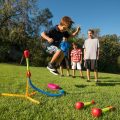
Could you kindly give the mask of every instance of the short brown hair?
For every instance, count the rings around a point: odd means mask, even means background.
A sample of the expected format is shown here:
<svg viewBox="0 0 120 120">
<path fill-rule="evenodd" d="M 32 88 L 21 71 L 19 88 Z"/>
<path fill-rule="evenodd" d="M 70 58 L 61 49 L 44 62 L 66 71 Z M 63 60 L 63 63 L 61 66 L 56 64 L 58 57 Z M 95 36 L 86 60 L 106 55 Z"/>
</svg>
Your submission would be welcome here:
<svg viewBox="0 0 120 120">
<path fill-rule="evenodd" d="M 87 30 L 90 31 L 94 36 L 94 30 L 92 29 Z"/>
<path fill-rule="evenodd" d="M 72 42 L 72 47 L 73 45 L 78 46 L 78 43 L 76 42 Z"/>
<path fill-rule="evenodd" d="M 64 26 L 62 25 L 68 26 L 68 28 L 70 28 L 74 22 L 73 22 L 71 18 L 67 16 L 65 16 L 61 19 L 60 24 L 60 25 Z"/>
</svg>

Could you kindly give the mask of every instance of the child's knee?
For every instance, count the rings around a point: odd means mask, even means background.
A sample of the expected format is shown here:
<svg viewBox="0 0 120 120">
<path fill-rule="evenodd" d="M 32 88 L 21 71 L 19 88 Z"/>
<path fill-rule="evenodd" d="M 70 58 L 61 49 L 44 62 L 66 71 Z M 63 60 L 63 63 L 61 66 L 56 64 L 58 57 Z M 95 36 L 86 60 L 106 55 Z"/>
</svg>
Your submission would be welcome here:
<svg viewBox="0 0 120 120">
<path fill-rule="evenodd" d="M 61 56 L 65 56 L 64 55 L 63 51 L 60 51 Z"/>
<path fill-rule="evenodd" d="M 61 50 L 57 50 L 55 53 L 61 54 Z"/>
</svg>

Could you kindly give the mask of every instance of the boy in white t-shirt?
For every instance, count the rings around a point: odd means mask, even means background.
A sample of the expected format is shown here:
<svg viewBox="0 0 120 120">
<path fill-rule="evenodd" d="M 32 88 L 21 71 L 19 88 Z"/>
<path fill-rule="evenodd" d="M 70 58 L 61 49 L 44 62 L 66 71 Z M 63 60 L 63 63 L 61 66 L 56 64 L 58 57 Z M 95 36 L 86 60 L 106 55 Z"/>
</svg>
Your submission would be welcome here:
<svg viewBox="0 0 120 120">
<path fill-rule="evenodd" d="M 90 82 L 90 70 L 94 70 L 95 81 L 97 82 L 98 80 L 98 76 L 97 65 L 97 61 L 99 58 L 99 40 L 96 38 L 94 38 L 94 31 L 91 29 L 89 29 L 88 32 L 88 39 L 86 39 L 83 46 L 84 50 L 84 54 L 85 66 L 87 70 L 87 82 Z"/>
</svg>

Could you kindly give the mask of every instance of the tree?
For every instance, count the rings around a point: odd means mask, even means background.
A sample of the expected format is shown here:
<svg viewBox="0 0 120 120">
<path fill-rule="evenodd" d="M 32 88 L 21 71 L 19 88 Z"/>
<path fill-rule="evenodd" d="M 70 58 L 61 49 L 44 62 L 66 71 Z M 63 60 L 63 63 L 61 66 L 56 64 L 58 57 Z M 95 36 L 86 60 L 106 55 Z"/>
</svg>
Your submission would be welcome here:
<svg viewBox="0 0 120 120">
<path fill-rule="evenodd" d="M 99 61 L 100 65 L 100 69 L 101 71 L 110 72 L 116 73 L 120 72 L 120 68 L 118 62 L 118 61 L 120 54 L 120 42 L 118 42 L 118 38 L 120 38 L 116 36 L 118 35 L 104 35 L 106 36 L 102 36 L 100 40 L 100 59 Z"/>
<path fill-rule="evenodd" d="M 8 46 L 10 46 L 5 49 L 6 50 L 5 55 L 8 56 L 7 52 L 8 53 L 10 54 L 10 51 L 18 52 L 17 51 L 22 53 L 24 49 L 28 48 L 31 46 L 33 49 L 33 41 L 31 40 L 34 40 L 34 45 L 38 44 L 37 40 L 39 39 L 39 35 L 40 31 L 44 26 L 45 28 L 51 26 L 52 24 L 51 17 L 52 19 L 52 14 L 49 9 L 45 8 L 47 9 L 42 10 L 37 8 L 36 6 L 37 0 L 1 0 L 0 3 L 0 42 L 0 51 L 2 51 L 2 47 L 5 45 Z M 4 54 L 2 53 L 0 53 L 0 54 Z"/>
<path fill-rule="evenodd" d="M 98 28 L 92 28 L 94 31 L 94 36 L 98 38 L 100 37 L 100 29 Z"/>
</svg>

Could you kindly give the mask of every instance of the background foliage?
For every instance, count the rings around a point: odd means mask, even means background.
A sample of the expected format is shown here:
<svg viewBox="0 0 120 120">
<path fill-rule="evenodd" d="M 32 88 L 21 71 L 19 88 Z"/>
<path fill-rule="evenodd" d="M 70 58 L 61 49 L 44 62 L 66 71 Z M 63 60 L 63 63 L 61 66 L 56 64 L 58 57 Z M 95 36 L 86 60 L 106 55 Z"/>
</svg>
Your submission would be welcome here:
<svg viewBox="0 0 120 120">
<path fill-rule="evenodd" d="M 0 62 L 19 63 L 20 63 L 22 56 L 22 54 L 25 49 L 29 49 L 31 54 L 31 64 L 34 66 L 46 66 L 50 58 L 50 55 L 49 55 L 42 49 L 41 42 L 40 34 L 43 29 L 47 29 L 51 27 L 52 23 L 51 19 L 53 16 L 49 9 L 47 8 L 42 10 L 36 6 L 37 2 L 37 0 L 1 0 L 0 3 Z M 100 36 L 100 29 L 98 28 L 94 28 L 95 32 L 95 36 L 99 38 L 100 42 L 100 54 L 99 67 L 99 71 L 116 73 L 120 73 L 120 36 L 114 35 L 116 34 L 110 35 L 108 35 Z M 86 38 L 83 35 L 82 37 L 78 36 L 74 38 L 69 40 L 70 42 L 77 41 L 80 47 L 82 48 L 83 43 Z M 74 28 L 71 30 L 74 31 Z"/>
</svg>

